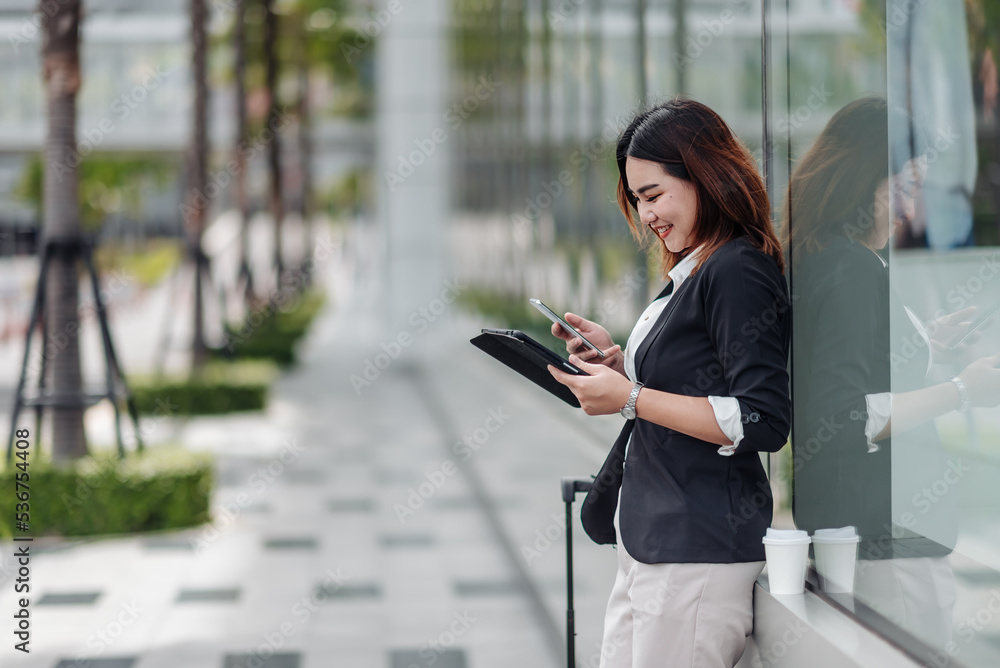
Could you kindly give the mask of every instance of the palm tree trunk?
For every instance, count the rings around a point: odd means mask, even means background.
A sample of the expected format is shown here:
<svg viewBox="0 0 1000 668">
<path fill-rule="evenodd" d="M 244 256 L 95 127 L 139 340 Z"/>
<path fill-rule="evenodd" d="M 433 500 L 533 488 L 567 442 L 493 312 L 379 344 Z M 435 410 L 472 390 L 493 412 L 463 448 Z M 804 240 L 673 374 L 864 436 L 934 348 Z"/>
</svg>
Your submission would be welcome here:
<svg viewBox="0 0 1000 668">
<path fill-rule="evenodd" d="M 268 157 L 270 176 L 270 209 L 274 225 L 274 263 L 279 286 L 284 267 L 282 245 L 282 222 L 284 216 L 282 186 L 281 155 L 281 146 L 279 134 L 279 113 L 277 95 L 278 62 L 276 50 L 278 27 L 278 17 L 274 9 L 274 0 L 264 0 L 265 12 L 264 53 L 266 64 L 266 86 L 269 98 L 268 126 L 273 132 L 273 137 L 269 145 Z"/>
<path fill-rule="evenodd" d="M 78 238 L 80 232 L 78 179 L 75 126 L 76 116 L 76 97 L 80 84 L 79 33 L 81 0 L 68 0 L 57 5 L 46 23 L 42 56 L 48 109 L 48 125 L 45 152 L 43 230 L 46 241 Z M 48 385 L 56 396 L 79 397 L 82 393 L 82 379 L 78 338 L 78 292 L 77 255 L 57 253 L 53 256 L 44 279 L 47 290 L 44 319 L 49 347 L 42 353 L 48 356 Z M 53 461 L 66 461 L 85 456 L 87 451 L 81 406 L 53 406 L 52 414 Z"/>
<path fill-rule="evenodd" d="M 191 35 L 192 45 L 192 76 L 195 88 L 191 142 L 188 155 L 188 169 L 189 187 L 187 197 L 189 214 L 186 219 L 190 257 L 193 262 L 195 276 L 194 323 L 194 332 L 192 344 L 192 367 L 199 370 L 207 360 L 208 350 L 204 337 L 205 311 L 203 277 L 208 274 L 207 259 L 201 249 L 201 243 L 209 201 L 204 195 L 207 183 L 207 110 L 208 96 L 206 70 L 206 13 L 205 0 L 190 0 Z"/>
<path fill-rule="evenodd" d="M 303 229 L 305 255 L 302 259 L 304 269 L 309 267 L 308 259 L 311 252 L 313 232 L 312 225 L 312 146 L 309 87 L 309 57 L 306 39 L 306 35 L 302 34 L 298 54 L 298 91 L 299 97 L 297 105 L 298 119 L 298 134 L 300 165 L 300 177 L 301 188 L 299 206 Z M 303 277 L 305 286 L 311 282 L 311 276 L 307 272 Z M 303 16 L 297 23 L 304 33 L 305 17 Z"/>
<path fill-rule="evenodd" d="M 235 94 L 237 119 L 234 148 L 236 165 L 234 180 L 235 197 L 241 220 L 240 277 L 245 280 L 245 297 L 249 298 L 253 293 L 252 275 L 249 269 L 249 204 L 246 183 L 247 160 L 243 149 L 247 136 L 246 81 L 246 31 L 245 26 L 246 0 L 236 0 L 233 38 L 235 79 Z"/>
</svg>

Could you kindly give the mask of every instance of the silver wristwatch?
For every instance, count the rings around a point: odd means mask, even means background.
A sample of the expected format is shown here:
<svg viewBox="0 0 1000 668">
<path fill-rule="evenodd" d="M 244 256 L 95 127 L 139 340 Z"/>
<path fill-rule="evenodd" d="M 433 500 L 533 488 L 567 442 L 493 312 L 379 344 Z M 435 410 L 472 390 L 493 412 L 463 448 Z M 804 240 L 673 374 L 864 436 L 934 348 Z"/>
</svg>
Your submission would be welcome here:
<svg viewBox="0 0 1000 668">
<path fill-rule="evenodd" d="M 963 412 L 968 411 L 972 404 L 966 384 L 960 378 L 956 376 L 949 381 L 955 385 L 959 392 L 960 402 L 959 410 Z"/>
<path fill-rule="evenodd" d="M 621 415 L 627 419 L 632 420 L 636 418 L 636 413 L 635 406 L 640 389 L 644 386 L 642 382 L 636 382 L 631 392 L 628 400 L 624 407 L 620 411 Z"/>
</svg>

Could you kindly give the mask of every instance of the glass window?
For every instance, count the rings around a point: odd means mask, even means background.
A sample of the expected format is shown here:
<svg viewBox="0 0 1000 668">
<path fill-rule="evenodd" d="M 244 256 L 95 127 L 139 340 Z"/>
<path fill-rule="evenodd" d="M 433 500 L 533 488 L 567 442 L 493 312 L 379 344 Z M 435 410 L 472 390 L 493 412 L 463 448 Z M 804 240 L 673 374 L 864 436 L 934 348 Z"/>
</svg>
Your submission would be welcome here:
<svg viewBox="0 0 1000 668">
<path fill-rule="evenodd" d="M 1000 658 L 1000 415 L 1000 371 L 995 370 L 999 331 L 989 317 L 1000 304 L 996 162 L 996 3 L 957 0 L 868 2 L 796 2 L 790 13 L 774 12 L 775 47 L 772 85 L 774 161 L 786 164 L 781 217 L 789 254 L 794 323 L 792 371 L 795 419 L 793 424 L 794 520 L 806 530 L 854 526 L 861 538 L 853 593 L 858 610 L 902 629 L 912 650 L 930 665 L 998 665 Z"/>
</svg>

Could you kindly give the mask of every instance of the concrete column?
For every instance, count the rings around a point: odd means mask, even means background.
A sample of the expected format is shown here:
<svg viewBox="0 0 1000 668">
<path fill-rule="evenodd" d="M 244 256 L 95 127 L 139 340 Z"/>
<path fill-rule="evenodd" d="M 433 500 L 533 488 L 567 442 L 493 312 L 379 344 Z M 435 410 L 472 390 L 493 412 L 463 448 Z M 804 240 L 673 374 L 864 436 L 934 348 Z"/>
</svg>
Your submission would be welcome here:
<svg viewBox="0 0 1000 668">
<path fill-rule="evenodd" d="M 375 13 L 386 23 L 378 35 L 376 66 L 377 105 L 376 126 L 376 163 L 375 194 L 377 221 L 385 244 L 382 301 L 386 336 L 413 329 L 409 316 L 438 298 L 450 273 L 448 266 L 448 233 L 450 209 L 450 164 L 449 153 L 456 140 L 444 118 L 448 87 L 448 35 L 446 26 L 450 4 L 447 0 L 386 0 Z"/>
</svg>

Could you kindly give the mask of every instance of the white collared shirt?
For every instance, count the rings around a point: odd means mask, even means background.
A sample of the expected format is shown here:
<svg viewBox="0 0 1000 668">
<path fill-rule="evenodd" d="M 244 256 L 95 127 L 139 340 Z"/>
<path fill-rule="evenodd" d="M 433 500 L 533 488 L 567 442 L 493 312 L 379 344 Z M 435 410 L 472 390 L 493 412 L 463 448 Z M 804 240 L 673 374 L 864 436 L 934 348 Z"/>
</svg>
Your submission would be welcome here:
<svg viewBox="0 0 1000 668">
<path fill-rule="evenodd" d="M 697 263 L 697 256 L 704 247 L 703 244 L 688 255 L 671 269 L 668 274 L 673 284 L 673 289 L 671 293 L 652 302 L 643 312 L 629 337 L 624 353 L 624 366 L 627 377 L 634 383 L 636 382 L 635 353 L 682 284 L 690 275 Z M 718 453 L 725 456 L 732 455 L 744 436 L 739 403 L 734 397 L 725 397 L 709 396 L 708 400 L 712 407 L 721 431 L 732 441 L 731 445 L 719 446 Z M 626 444 L 626 459 L 629 445 Z"/>
</svg>

